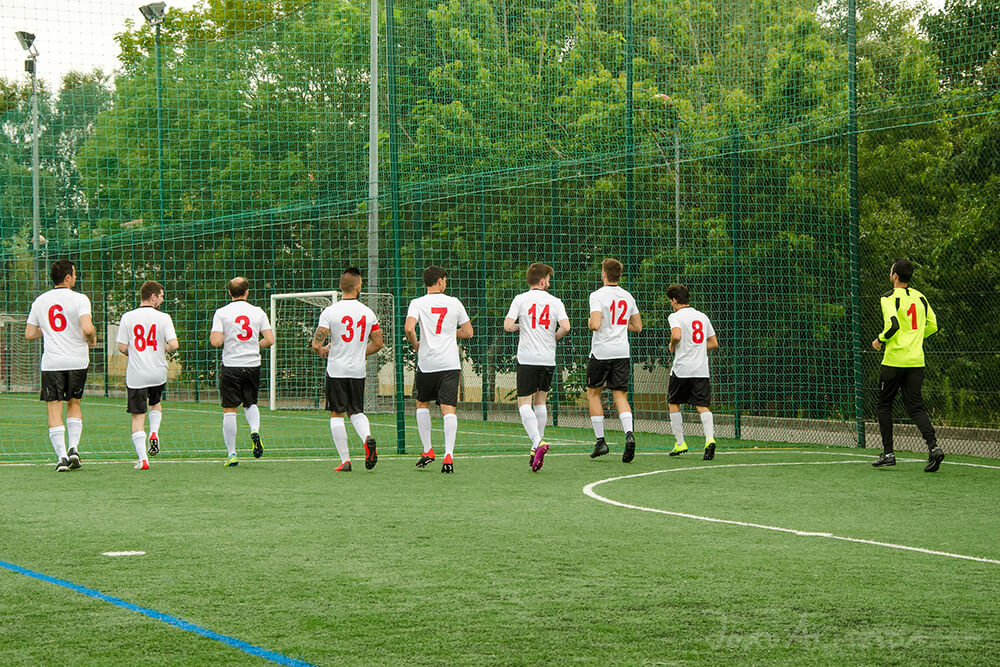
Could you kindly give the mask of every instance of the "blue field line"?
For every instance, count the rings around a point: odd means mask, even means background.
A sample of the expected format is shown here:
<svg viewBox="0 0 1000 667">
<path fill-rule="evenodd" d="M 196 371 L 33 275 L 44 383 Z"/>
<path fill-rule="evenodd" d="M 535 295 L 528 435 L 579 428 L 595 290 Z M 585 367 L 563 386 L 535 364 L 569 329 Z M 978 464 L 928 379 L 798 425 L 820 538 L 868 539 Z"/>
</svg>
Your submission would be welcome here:
<svg viewBox="0 0 1000 667">
<path fill-rule="evenodd" d="M 222 643 L 254 656 L 260 657 L 278 664 L 295 667 L 313 667 L 312 663 L 286 656 L 248 643 L 242 640 L 221 634 L 176 617 L 136 605 L 116 597 L 106 595 L 98 591 L 19 566 L 15 564 L 0 560 L 0 567 L 42 581 L 62 587 L 97 600 L 110 603 L 122 608 L 139 613 L 153 619 Z"/>
</svg>

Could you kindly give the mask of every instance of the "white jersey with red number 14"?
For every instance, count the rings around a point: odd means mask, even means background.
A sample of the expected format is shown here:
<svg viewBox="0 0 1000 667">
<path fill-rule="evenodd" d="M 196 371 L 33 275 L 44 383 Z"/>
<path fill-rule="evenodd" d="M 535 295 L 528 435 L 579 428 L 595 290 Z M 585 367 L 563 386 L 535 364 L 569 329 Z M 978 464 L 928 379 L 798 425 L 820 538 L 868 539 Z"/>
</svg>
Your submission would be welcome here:
<svg viewBox="0 0 1000 667">
<path fill-rule="evenodd" d="M 545 290 L 536 288 L 515 296 L 506 317 L 519 322 L 519 341 L 516 361 L 522 365 L 555 366 L 556 345 L 555 334 L 558 327 L 558 322 L 567 318 L 565 308 L 562 301 Z"/>
<path fill-rule="evenodd" d="M 32 304 L 27 323 L 40 328 L 43 334 L 43 353 L 41 363 L 41 371 L 77 370 L 89 368 L 89 347 L 83 336 L 80 317 L 91 314 L 90 300 L 84 295 L 67 288 L 55 288 L 38 296 Z"/>
<path fill-rule="evenodd" d="M 679 378 L 710 378 L 707 348 L 707 340 L 716 333 L 709 318 L 703 313 L 689 306 L 680 309 L 669 315 L 668 320 L 670 328 L 679 328 L 681 332 L 681 338 L 675 349 L 672 369 L 671 373 Z"/>
<path fill-rule="evenodd" d="M 629 292 L 617 285 L 606 285 L 590 294 L 590 313 L 600 312 L 602 316 L 600 329 L 593 332 L 591 354 L 596 359 L 605 360 L 627 358 L 631 357 L 627 326 L 630 317 L 638 313 L 635 299 Z"/>
<path fill-rule="evenodd" d="M 457 329 L 470 319 L 463 304 L 456 298 L 440 293 L 429 293 L 410 302 L 406 318 L 415 318 L 419 325 L 418 368 L 425 373 L 461 369 L 456 333 Z"/>
<path fill-rule="evenodd" d="M 167 379 L 166 343 L 177 337 L 171 317 L 151 306 L 143 306 L 123 314 L 119 324 L 117 342 L 128 345 L 128 359 L 126 373 L 126 387 L 133 389 L 138 389 L 163 385 Z"/>
<path fill-rule="evenodd" d="M 261 308 L 254 306 L 243 300 L 235 300 L 215 312 L 211 332 L 222 332 L 224 341 L 222 359 L 223 367 L 258 367 L 261 362 L 259 342 L 259 335 L 264 331 L 271 330 L 271 325 L 266 314 Z"/>
<path fill-rule="evenodd" d="M 319 326 L 330 330 L 330 343 L 326 374 L 332 378 L 345 378 L 362 379 L 366 377 L 366 350 L 370 334 L 381 327 L 373 311 L 357 299 L 345 299 L 332 304 L 323 310 L 319 318 Z"/>
</svg>

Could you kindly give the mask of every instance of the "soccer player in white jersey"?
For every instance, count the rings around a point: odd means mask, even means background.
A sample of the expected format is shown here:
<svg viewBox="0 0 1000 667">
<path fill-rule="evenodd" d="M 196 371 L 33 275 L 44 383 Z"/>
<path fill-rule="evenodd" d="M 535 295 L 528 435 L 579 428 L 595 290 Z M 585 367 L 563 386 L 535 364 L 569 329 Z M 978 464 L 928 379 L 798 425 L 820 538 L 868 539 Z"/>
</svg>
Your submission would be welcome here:
<svg viewBox="0 0 1000 667">
<path fill-rule="evenodd" d="M 602 261 L 602 287 L 589 296 L 590 308 L 588 327 L 593 332 L 591 352 L 587 372 L 587 393 L 592 425 L 596 438 L 595 446 L 590 456 L 594 458 L 607 454 L 610 450 L 605 440 L 603 405 L 601 399 L 602 388 L 606 386 L 611 391 L 625 436 L 625 445 L 621 461 L 628 463 L 634 459 L 635 447 L 632 411 L 628 402 L 627 393 L 630 371 L 630 357 L 629 332 L 637 333 L 642 330 L 642 322 L 634 297 L 618 284 L 623 272 L 623 264 L 615 259 L 607 258 Z"/>
<path fill-rule="evenodd" d="M 570 324 L 563 302 L 547 291 L 550 287 L 553 268 L 543 263 L 532 263 L 526 273 L 529 290 L 514 297 L 504 322 L 506 332 L 519 332 L 517 359 L 517 404 L 523 426 L 531 441 L 530 464 L 533 471 L 540 470 L 550 445 L 543 440 L 547 417 L 546 399 L 551 388 L 555 365 L 556 342 L 570 332 Z"/>
<path fill-rule="evenodd" d="M 431 439 L 430 401 L 436 400 L 442 413 L 445 444 L 445 455 L 442 466 L 442 473 L 453 473 L 453 454 L 458 427 L 457 412 L 458 389 L 461 367 L 457 338 L 468 339 L 473 336 L 473 327 L 463 304 L 456 298 L 445 295 L 448 274 L 441 266 L 431 265 L 423 271 L 423 280 L 427 290 L 425 295 L 410 301 L 404 328 L 405 335 L 418 354 L 415 382 L 416 406 L 416 418 L 423 451 L 415 466 L 422 468 L 435 460 Z M 416 332 L 418 323 L 420 328 L 419 340 Z"/>
<path fill-rule="evenodd" d="M 171 316 L 158 310 L 164 301 L 164 285 L 154 281 L 147 281 L 140 288 L 140 307 L 125 313 L 120 320 L 117 339 L 117 349 L 128 358 L 126 373 L 127 411 L 131 416 L 131 437 L 138 459 L 135 469 L 149 470 L 146 446 L 145 420 L 148 404 L 149 416 L 149 456 L 156 456 L 160 450 L 158 432 L 162 417 L 162 399 L 167 378 L 168 365 L 166 355 L 179 347 Z"/>
<path fill-rule="evenodd" d="M 89 347 L 96 346 L 96 330 L 92 322 L 91 305 L 88 297 L 72 290 L 77 280 L 75 265 L 70 260 L 62 259 L 52 265 L 50 273 L 54 288 L 38 296 L 32 304 L 26 324 L 25 338 L 30 341 L 43 338 L 43 353 L 41 361 L 41 400 L 46 402 L 50 440 L 57 458 L 56 472 L 62 472 L 81 467 L 78 449 L 82 431 L 82 414 L 81 403 L 89 366 Z M 62 402 L 67 404 L 65 426 L 62 417 Z M 67 452 L 67 434 L 69 447 Z"/>
<path fill-rule="evenodd" d="M 713 415 L 710 410 L 711 392 L 708 351 L 718 349 L 718 338 L 710 320 L 707 316 L 689 305 L 690 294 L 687 286 L 675 284 L 668 287 L 667 294 L 674 312 L 667 318 L 672 332 L 668 348 L 674 356 L 668 387 L 668 405 L 671 427 L 677 441 L 669 456 L 676 456 L 689 451 L 684 440 L 681 407 L 684 403 L 694 405 L 700 416 L 705 436 L 704 460 L 713 460 L 716 448 Z"/>
<path fill-rule="evenodd" d="M 213 318 L 210 340 L 212 347 L 223 347 L 222 364 L 219 373 L 219 387 L 221 403 L 223 408 L 223 435 L 228 455 L 225 465 L 229 467 L 238 465 L 236 446 L 237 425 L 236 414 L 241 403 L 250 429 L 254 457 L 259 458 L 264 454 L 259 430 L 260 414 L 257 406 L 260 380 L 261 350 L 273 345 L 275 341 L 274 332 L 266 314 L 261 308 L 252 305 L 248 302 L 249 282 L 245 277 L 235 277 L 228 284 L 228 291 L 232 299 L 230 303 L 216 311 Z"/>
<path fill-rule="evenodd" d="M 383 348 L 383 336 L 376 314 L 359 300 L 362 283 L 362 277 L 359 269 L 350 266 L 340 277 L 341 299 L 322 311 L 312 342 L 312 349 L 327 360 L 326 379 L 326 408 L 330 415 L 330 427 L 333 440 L 342 462 L 335 471 L 348 472 L 352 469 L 344 417 L 346 413 L 363 444 L 366 470 L 374 468 L 377 462 L 376 440 L 371 434 L 369 421 L 364 412 L 366 358 Z M 323 345 L 329 335 L 331 343 Z"/>
</svg>

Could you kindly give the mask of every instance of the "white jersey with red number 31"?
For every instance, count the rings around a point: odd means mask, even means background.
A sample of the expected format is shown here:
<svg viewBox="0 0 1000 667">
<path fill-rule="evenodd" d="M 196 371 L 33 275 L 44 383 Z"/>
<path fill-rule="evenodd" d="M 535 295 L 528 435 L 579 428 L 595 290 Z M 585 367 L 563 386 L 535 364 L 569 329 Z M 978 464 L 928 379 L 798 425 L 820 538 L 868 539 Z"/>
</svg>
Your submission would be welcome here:
<svg viewBox="0 0 1000 667">
<path fill-rule="evenodd" d="M 716 334 L 711 322 L 705 314 L 689 306 L 681 309 L 669 315 L 668 320 L 670 328 L 679 328 L 681 332 L 681 338 L 675 349 L 672 370 L 672 374 L 680 378 L 710 378 L 707 348 L 707 340 Z"/>
<path fill-rule="evenodd" d="M 542 289 L 535 288 L 514 297 L 506 317 L 519 322 L 519 341 L 516 361 L 522 365 L 555 366 L 556 345 L 555 334 L 558 327 L 558 322 L 567 318 L 565 307 L 560 299 Z"/>
<path fill-rule="evenodd" d="M 461 369 L 456 333 L 457 329 L 470 319 L 463 304 L 457 298 L 441 293 L 429 293 L 410 302 L 406 318 L 415 318 L 419 325 L 418 368 L 425 373 Z"/>
<path fill-rule="evenodd" d="M 90 300 L 84 295 L 67 288 L 54 288 L 38 296 L 32 304 L 27 323 L 40 328 L 43 334 L 43 353 L 40 370 L 47 371 L 86 369 L 89 365 L 89 347 L 83 336 L 79 317 L 92 314 Z"/>
<path fill-rule="evenodd" d="M 379 330 L 380 326 L 375 313 L 357 299 L 345 299 L 332 304 L 323 310 L 319 318 L 319 326 L 330 330 L 330 344 L 326 374 L 332 378 L 346 378 L 361 379 L 366 377 L 366 348 L 371 333 Z"/>
<path fill-rule="evenodd" d="M 627 326 L 630 318 L 639 312 L 634 297 L 622 287 L 615 285 L 606 285 L 590 294 L 590 313 L 600 312 L 602 316 L 601 327 L 593 332 L 591 354 L 594 358 L 604 360 L 630 358 L 630 349 Z"/>
<path fill-rule="evenodd" d="M 166 342 L 177 338 L 171 316 L 150 306 L 143 306 L 123 314 L 119 324 L 117 342 L 128 345 L 128 360 L 126 372 L 126 387 L 133 389 L 160 386 L 166 382 L 168 366 L 166 358 Z"/>
<path fill-rule="evenodd" d="M 211 332 L 222 332 L 224 341 L 222 359 L 223 367 L 258 367 L 261 362 L 259 339 L 261 332 L 272 329 L 266 314 L 261 308 L 254 306 L 243 300 L 235 300 L 215 312 Z"/>
</svg>

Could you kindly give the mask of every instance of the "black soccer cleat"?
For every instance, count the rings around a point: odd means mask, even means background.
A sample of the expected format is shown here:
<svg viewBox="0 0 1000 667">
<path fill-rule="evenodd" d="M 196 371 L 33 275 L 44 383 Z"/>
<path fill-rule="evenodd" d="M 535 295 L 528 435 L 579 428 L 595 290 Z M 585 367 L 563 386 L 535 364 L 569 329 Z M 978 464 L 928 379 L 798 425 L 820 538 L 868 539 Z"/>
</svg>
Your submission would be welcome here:
<svg viewBox="0 0 1000 667">
<path fill-rule="evenodd" d="M 714 441 L 710 441 L 706 446 L 704 451 L 703 460 L 709 461 L 714 459 L 716 444 Z"/>
<path fill-rule="evenodd" d="M 68 458 L 61 458 L 57 464 L 55 471 L 58 472 L 67 472 L 70 468 L 70 464 Z"/>
<path fill-rule="evenodd" d="M 261 458 L 263 454 L 263 449 L 261 440 L 260 436 L 258 432 L 252 432 L 250 436 L 253 443 L 253 448 L 252 453 L 254 458 Z"/>
<path fill-rule="evenodd" d="M 941 463 L 945 457 L 943 450 L 939 447 L 936 446 L 930 451 L 927 465 L 925 467 L 924 472 L 936 472 L 939 468 Z"/>
<path fill-rule="evenodd" d="M 416 463 L 416 467 L 420 468 L 424 468 L 435 460 L 433 450 L 429 450 L 431 451 L 421 454 L 421 455 Z"/>
<path fill-rule="evenodd" d="M 159 444 L 158 437 L 156 433 L 151 433 L 149 439 L 149 443 L 148 452 L 149 456 L 154 456 L 158 455 L 159 451 Z"/>
<path fill-rule="evenodd" d="M 633 433 L 631 431 L 625 434 L 625 443 L 622 458 L 622 463 L 630 463 L 634 460 L 635 454 L 635 441 Z"/>
<path fill-rule="evenodd" d="M 441 472 L 444 473 L 453 473 L 454 471 L 452 458 L 450 454 L 447 454 L 443 462 Z"/>
<path fill-rule="evenodd" d="M 368 471 L 374 468 L 378 460 L 376 445 L 376 439 L 370 435 L 365 440 L 364 444 L 365 458 L 365 467 Z"/>
<path fill-rule="evenodd" d="M 890 452 L 881 454 L 872 464 L 873 467 L 883 467 L 892 466 L 896 465 L 896 460 L 894 453 Z"/>
<path fill-rule="evenodd" d="M 596 442 L 593 450 L 590 455 L 590 458 L 596 458 L 608 454 L 610 450 L 604 438 L 599 438 Z"/>
<path fill-rule="evenodd" d="M 79 469 L 81 466 L 81 461 L 78 453 L 75 448 L 71 448 L 68 452 L 67 460 L 68 460 L 69 469 L 72 470 Z"/>
</svg>

